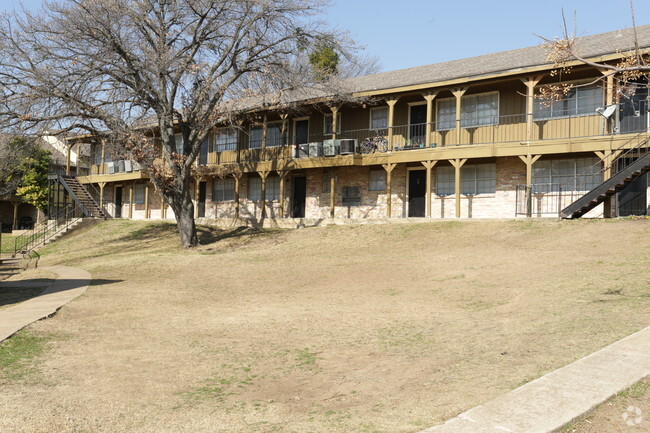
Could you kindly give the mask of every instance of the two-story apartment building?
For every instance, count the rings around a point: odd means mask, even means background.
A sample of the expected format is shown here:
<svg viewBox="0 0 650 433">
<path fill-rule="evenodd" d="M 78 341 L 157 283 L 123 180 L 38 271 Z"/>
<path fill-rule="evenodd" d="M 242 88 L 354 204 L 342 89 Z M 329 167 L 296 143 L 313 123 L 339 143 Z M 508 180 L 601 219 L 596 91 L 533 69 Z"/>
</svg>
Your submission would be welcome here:
<svg viewBox="0 0 650 433">
<path fill-rule="evenodd" d="M 602 80 L 603 72 L 575 61 L 570 74 L 556 75 L 543 47 L 538 46 L 355 78 L 347 83 L 358 97 L 367 97 L 365 104 L 336 104 L 326 99 L 306 102 L 303 110 L 292 113 L 259 108 L 255 121 L 216 129 L 204 146 L 197 165 L 236 164 L 242 176 L 221 178 L 207 176 L 195 178 L 196 217 L 259 220 L 263 218 L 511 218 L 518 214 L 532 216 L 557 215 L 559 209 L 612 174 L 608 164 L 630 141 L 648 132 L 647 83 L 641 80 L 634 86 L 622 86 L 611 76 Z M 112 216 L 134 218 L 170 218 L 174 217 L 139 166 L 131 161 L 115 161 L 97 144 L 93 144 L 91 174 L 80 178 L 81 183 L 92 184 L 101 192 L 101 200 Z M 634 46 L 631 29 L 578 38 L 581 56 L 597 61 L 614 63 Z M 590 212 L 590 216 L 647 214 L 648 183 L 646 174 L 617 194 L 618 200 L 609 201 Z M 547 101 L 538 97 L 541 88 L 561 81 L 576 84 L 561 101 Z M 641 47 L 650 47 L 650 25 L 636 28 Z"/>
</svg>

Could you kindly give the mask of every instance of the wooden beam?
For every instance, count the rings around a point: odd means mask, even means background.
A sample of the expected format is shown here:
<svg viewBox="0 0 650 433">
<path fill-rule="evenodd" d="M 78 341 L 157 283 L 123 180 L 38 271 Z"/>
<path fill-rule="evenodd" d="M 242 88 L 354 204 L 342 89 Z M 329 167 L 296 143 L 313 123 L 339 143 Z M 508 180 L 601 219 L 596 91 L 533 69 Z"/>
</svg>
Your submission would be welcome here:
<svg viewBox="0 0 650 433">
<path fill-rule="evenodd" d="M 461 218 L 461 169 L 463 165 L 467 162 L 467 159 L 455 159 L 449 161 L 455 169 L 455 214 L 456 218 Z"/>
<path fill-rule="evenodd" d="M 606 150 L 604 151 L 598 151 L 594 152 L 601 160 L 603 163 L 603 181 L 610 179 L 612 175 L 612 166 L 615 160 L 619 157 L 623 150 L 618 150 L 614 151 L 610 150 Z M 613 216 L 612 211 L 612 201 L 611 196 L 606 198 L 603 204 L 603 218 L 610 218 Z"/>
<path fill-rule="evenodd" d="M 258 172 L 261 177 L 261 218 L 263 221 L 266 217 L 266 182 L 269 172 L 263 171 L 265 172 Z"/>
<path fill-rule="evenodd" d="M 459 88 L 451 89 L 452 93 L 456 99 L 456 144 L 461 145 L 461 103 L 462 97 L 468 89 L 468 87 Z"/>
<path fill-rule="evenodd" d="M 426 217 L 431 219 L 432 213 L 432 196 L 431 192 L 432 188 L 432 169 L 438 161 L 432 160 L 422 161 L 421 162 L 426 169 Z"/>
<path fill-rule="evenodd" d="M 19 201 L 12 201 L 13 207 L 14 205 L 13 214 L 13 219 L 12 230 L 17 230 L 18 228 L 18 210 L 20 203 Z"/>
<path fill-rule="evenodd" d="M 160 212 L 161 219 L 166 219 L 166 203 L 165 198 L 162 192 L 160 194 L 160 201 L 161 205 Z"/>
<path fill-rule="evenodd" d="M 338 128 L 338 119 L 337 121 L 338 114 L 340 107 L 338 106 L 330 106 L 330 110 L 332 111 L 332 139 L 336 139 L 337 132 Z"/>
<path fill-rule="evenodd" d="M 336 188 L 336 183 L 335 176 L 332 174 L 330 177 L 330 217 L 333 218 L 335 217 L 335 210 Z"/>
<path fill-rule="evenodd" d="M 200 179 L 201 178 L 197 177 L 194 180 L 195 185 L 194 198 L 194 217 L 195 219 L 199 217 L 199 210 L 200 188 Z"/>
<path fill-rule="evenodd" d="M 99 170 L 101 174 L 106 174 L 105 157 L 105 139 L 101 138 L 101 161 L 100 170 Z"/>
<path fill-rule="evenodd" d="M 267 128 L 268 124 L 267 120 L 267 116 L 268 115 L 264 114 L 263 119 L 263 125 L 262 145 L 262 149 L 266 149 L 267 143 Z"/>
<path fill-rule="evenodd" d="M 99 204 L 101 209 L 103 210 L 104 204 L 104 190 L 106 183 L 107 182 L 100 182 L 98 183 L 100 190 L 100 202 Z"/>
<path fill-rule="evenodd" d="M 71 150 L 72 144 L 70 144 L 66 143 L 67 147 L 66 160 L 66 175 L 68 176 L 70 175 L 71 165 Z"/>
<path fill-rule="evenodd" d="M 540 75 L 536 76 L 530 76 L 526 78 L 520 78 L 526 87 L 526 111 L 527 133 L 527 141 L 533 140 L 534 126 L 533 118 L 534 104 L 534 90 L 538 83 L 543 79 L 544 75 Z"/>
<path fill-rule="evenodd" d="M 439 91 L 429 91 L 422 94 L 427 103 L 426 124 L 426 146 L 427 148 L 431 147 L 431 140 L 433 121 L 433 101 L 437 95 Z"/>
<path fill-rule="evenodd" d="M 387 218 L 392 218 L 392 172 L 396 165 L 395 163 L 388 163 L 381 166 L 385 169 L 387 173 L 386 184 L 387 206 L 386 210 Z"/>
<path fill-rule="evenodd" d="M 129 219 L 133 219 L 133 211 L 134 205 L 133 201 L 134 195 L 134 188 L 135 182 L 132 182 L 129 187 Z"/>
<path fill-rule="evenodd" d="M 285 181 L 289 171 L 283 170 L 277 170 L 279 178 L 280 186 L 280 218 L 285 218 Z"/>
<path fill-rule="evenodd" d="M 386 103 L 387 103 L 389 108 L 388 119 L 388 150 L 392 152 L 393 146 L 393 137 L 394 115 L 394 108 L 400 97 L 394 97 L 392 98 L 386 99 Z"/>
<path fill-rule="evenodd" d="M 145 219 L 149 219 L 150 217 L 150 212 L 149 193 L 149 183 L 145 183 Z"/>
<path fill-rule="evenodd" d="M 234 177 L 235 181 L 235 189 L 234 193 L 235 209 L 235 219 L 239 219 L 240 215 L 240 176 L 236 176 Z"/>
<path fill-rule="evenodd" d="M 540 155 L 536 155 L 534 156 L 530 154 L 523 156 L 520 155 L 519 157 L 526 166 L 526 185 L 531 187 L 532 183 L 532 170 L 533 164 L 542 156 Z"/>
</svg>

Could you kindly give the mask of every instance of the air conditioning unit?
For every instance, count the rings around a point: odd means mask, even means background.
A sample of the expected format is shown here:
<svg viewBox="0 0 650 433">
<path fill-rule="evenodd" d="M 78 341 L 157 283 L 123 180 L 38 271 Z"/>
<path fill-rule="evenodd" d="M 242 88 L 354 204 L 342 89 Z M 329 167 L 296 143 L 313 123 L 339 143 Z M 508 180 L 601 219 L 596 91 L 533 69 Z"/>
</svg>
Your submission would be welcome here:
<svg viewBox="0 0 650 433">
<path fill-rule="evenodd" d="M 130 160 L 124 160 L 124 171 L 127 172 L 132 172 L 133 170 L 132 161 Z"/>
<path fill-rule="evenodd" d="M 113 162 L 109 162 L 105 165 L 107 165 L 108 174 L 114 174 L 115 172 L 115 163 Z"/>
<path fill-rule="evenodd" d="M 125 165 L 124 160 L 118 160 L 116 164 L 116 171 L 117 173 L 121 173 L 125 172 Z"/>
<path fill-rule="evenodd" d="M 142 165 L 135 161 L 132 161 L 133 171 L 141 171 L 142 169 Z"/>
<path fill-rule="evenodd" d="M 333 139 L 323 140 L 323 155 L 326 156 L 334 156 L 340 153 L 340 141 L 342 140 Z"/>
<path fill-rule="evenodd" d="M 351 154 L 356 153 L 357 149 L 357 140 L 355 139 L 341 139 L 340 141 L 339 139 L 340 145 L 340 154 L 344 155 L 345 154 Z"/>
<path fill-rule="evenodd" d="M 312 142 L 307 144 L 309 151 L 308 150 L 309 156 L 310 157 L 314 157 L 323 156 L 322 142 Z"/>
</svg>

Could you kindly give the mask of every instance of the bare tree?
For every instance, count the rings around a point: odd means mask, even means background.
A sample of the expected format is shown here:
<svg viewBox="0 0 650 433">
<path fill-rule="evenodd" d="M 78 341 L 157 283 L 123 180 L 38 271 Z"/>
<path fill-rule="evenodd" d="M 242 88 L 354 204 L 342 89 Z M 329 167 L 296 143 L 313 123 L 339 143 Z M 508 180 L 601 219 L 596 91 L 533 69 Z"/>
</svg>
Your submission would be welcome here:
<svg viewBox="0 0 650 433">
<path fill-rule="evenodd" d="M 563 33 L 561 37 L 550 39 L 542 37 L 549 61 L 553 62 L 555 69 L 552 75 L 560 75 L 570 73 L 572 66 L 576 61 L 582 64 L 594 67 L 602 72 L 601 76 L 592 81 L 578 85 L 561 83 L 542 87 L 540 96 L 548 100 L 554 100 L 561 99 L 574 87 L 588 86 L 612 76 L 618 82 L 621 88 L 626 88 L 643 77 L 647 79 L 650 75 L 650 53 L 646 50 L 641 49 L 638 40 L 633 0 L 629 0 L 633 38 L 633 49 L 626 52 L 621 52 L 621 58 L 616 62 L 598 62 L 587 59 L 582 54 L 577 39 L 575 30 L 571 33 L 563 9 L 562 16 Z M 574 12 L 574 29 L 577 27 Z M 636 87 L 631 85 L 630 90 Z"/>
<path fill-rule="evenodd" d="M 354 51 L 353 45 L 342 37 L 330 33 L 315 19 L 329 0 L 54 0 L 45 3 L 40 12 L 2 15 L 0 22 L 0 122 L 5 128 L 42 129 L 91 133 L 113 147 L 113 152 L 123 152 L 141 164 L 173 209 L 177 221 L 182 247 L 189 248 L 198 244 L 190 189 L 192 168 L 203 142 L 214 127 L 228 121 L 245 107 L 272 99 L 275 105 L 300 100 L 300 90 L 313 80 L 300 66 L 299 57 L 312 42 L 326 37 L 344 52 Z M 325 95 L 345 91 L 334 88 L 334 79 L 304 91 L 312 95 Z M 176 131 L 181 131 L 181 143 L 176 142 Z"/>
</svg>

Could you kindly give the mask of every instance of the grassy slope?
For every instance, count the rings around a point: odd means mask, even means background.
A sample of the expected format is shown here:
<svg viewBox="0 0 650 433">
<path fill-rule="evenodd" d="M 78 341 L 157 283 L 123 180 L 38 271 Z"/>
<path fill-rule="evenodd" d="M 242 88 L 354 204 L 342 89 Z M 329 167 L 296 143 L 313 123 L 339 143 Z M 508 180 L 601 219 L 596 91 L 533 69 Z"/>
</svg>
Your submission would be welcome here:
<svg viewBox="0 0 650 433">
<path fill-rule="evenodd" d="M 442 222 L 414 225 L 330 227 L 288 231 L 202 230 L 203 246 L 192 252 L 180 251 L 172 224 L 112 220 L 91 229 L 85 229 L 45 248 L 41 265 L 66 264 L 87 268 L 97 278 L 87 294 L 62 310 L 54 319 L 34 325 L 29 332 L 54 339 L 43 365 L 44 384 L 27 384 L 4 377 L 1 405 L 32 413 L 28 421 L 17 415 L 0 420 L 0 429 L 75 431 L 169 431 L 280 432 L 415 431 L 443 420 L 587 354 L 648 324 L 650 292 L 642 270 L 647 268 L 650 227 L 646 221 L 504 222 Z M 34 391 L 39 398 L 20 398 Z"/>
</svg>

